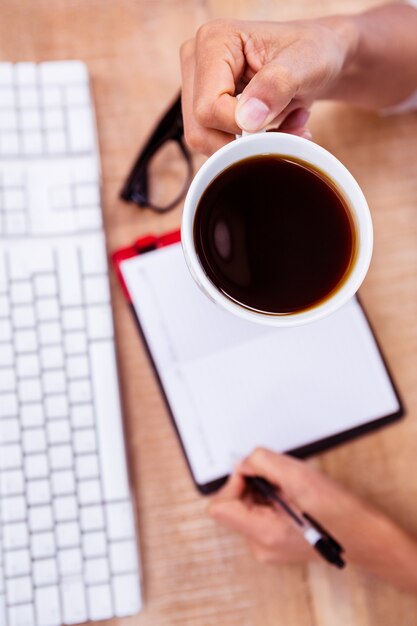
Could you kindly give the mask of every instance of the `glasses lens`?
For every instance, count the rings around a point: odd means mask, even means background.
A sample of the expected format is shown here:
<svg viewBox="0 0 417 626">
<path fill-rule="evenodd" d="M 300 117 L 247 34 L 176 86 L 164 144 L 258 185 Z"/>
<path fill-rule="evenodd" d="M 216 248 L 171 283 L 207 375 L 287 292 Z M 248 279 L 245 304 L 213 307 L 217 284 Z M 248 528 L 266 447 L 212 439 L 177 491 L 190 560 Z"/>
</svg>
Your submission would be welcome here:
<svg viewBox="0 0 417 626">
<path fill-rule="evenodd" d="M 155 154 L 149 162 L 148 167 L 149 195 L 149 204 L 155 208 L 159 208 L 163 209 L 168 207 L 177 200 L 181 198 L 187 184 L 189 176 L 189 165 L 177 141 L 167 141 Z"/>
</svg>

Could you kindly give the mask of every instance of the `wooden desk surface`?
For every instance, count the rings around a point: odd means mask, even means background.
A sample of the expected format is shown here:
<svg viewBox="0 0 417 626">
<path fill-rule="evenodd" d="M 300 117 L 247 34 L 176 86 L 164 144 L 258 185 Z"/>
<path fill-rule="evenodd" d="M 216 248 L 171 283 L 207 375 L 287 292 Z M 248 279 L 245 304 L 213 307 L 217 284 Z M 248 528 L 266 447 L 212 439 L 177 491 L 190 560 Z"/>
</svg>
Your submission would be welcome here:
<svg viewBox="0 0 417 626">
<path fill-rule="evenodd" d="M 254 563 L 243 541 L 217 526 L 205 516 L 205 502 L 195 491 L 138 334 L 113 276 L 112 289 L 132 474 L 140 530 L 145 586 L 145 611 L 133 619 L 112 621 L 112 625 L 163 626 L 393 626 L 411 626 L 417 624 L 417 600 L 367 577 L 352 567 L 340 573 L 322 564 L 273 568 Z M 179 88 L 178 46 L 205 20 L 221 16 L 255 19 L 284 19 L 322 15 L 338 11 L 354 12 L 376 3 L 363 0 L 300 0 L 291 3 L 283 0 L 59 0 L 1 0 L 0 59 L 13 61 L 79 58 L 86 61 L 90 69 L 97 114 L 103 173 L 104 212 L 109 251 L 131 242 L 135 237 L 150 232 L 161 233 L 179 225 L 181 207 L 162 217 L 124 205 L 116 198 L 121 182 L 155 118 Z M 337 155 L 350 169 L 364 189 L 373 213 L 376 237 L 373 264 L 361 293 L 409 411 L 404 421 L 325 454 L 313 461 L 326 473 L 378 505 L 417 535 L 417 387 L 415 379 L 417 346 L 417 177 L 416 172 L 417 114 L 388 120 L 339 105 L 322 104 L 315 106 L 311 126 L 316 141 Z M 161 180 L 169 184 L 168 173 L 161 172 Z"/>
</svg>

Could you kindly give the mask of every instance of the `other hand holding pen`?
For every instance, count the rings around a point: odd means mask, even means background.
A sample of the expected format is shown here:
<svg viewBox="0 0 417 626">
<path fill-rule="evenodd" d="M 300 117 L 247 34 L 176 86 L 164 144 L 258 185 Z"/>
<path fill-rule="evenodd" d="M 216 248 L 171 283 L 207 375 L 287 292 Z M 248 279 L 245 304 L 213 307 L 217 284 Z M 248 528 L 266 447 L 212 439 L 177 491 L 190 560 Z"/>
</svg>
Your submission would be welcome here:
<svg viewBox="0 0 417 626">
<path fill-rule="evenodd" d="M 287 515 L 261 502 L 257 504 L 246 488 L 245 476 L 258 475 L 283 488 L 286 494 L 304 510 L 320 521 L 345 547 L 347 563 L 360 566 L 372 573 L 392 583 L 417 592 L 417 543 L 383 514 L 303 462 L 291 457 L 260 448 L 240 464 L 225 486 L 210 502 L 209 515 L 232 530 L 242 533 L 249 541 L 255 558 L 263 563 L 274 564 L 298 563 L 319 558 L 293 526 Z"/>
</svg>

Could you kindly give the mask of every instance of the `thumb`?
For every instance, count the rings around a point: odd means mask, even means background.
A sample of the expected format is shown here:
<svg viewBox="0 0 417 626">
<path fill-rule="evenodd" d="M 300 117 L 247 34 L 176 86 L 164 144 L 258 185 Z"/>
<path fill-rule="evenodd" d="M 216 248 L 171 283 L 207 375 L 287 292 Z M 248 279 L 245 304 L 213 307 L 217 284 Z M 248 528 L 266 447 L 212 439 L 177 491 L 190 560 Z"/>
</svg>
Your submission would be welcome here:
<svg viewBox="0 0 417 626">
<path fill-rule="evenodd" d="M 296 94 L 297 90 L 297 85 L 288 72 L 281 64 L 274 60 L 267 64 L 258 71 L 248 84 L 242 93 L 236 108 L 235 118 L 239 127 L 248 132 L 255 132 L 265 127 L 280 115 Z"/>
</svg>

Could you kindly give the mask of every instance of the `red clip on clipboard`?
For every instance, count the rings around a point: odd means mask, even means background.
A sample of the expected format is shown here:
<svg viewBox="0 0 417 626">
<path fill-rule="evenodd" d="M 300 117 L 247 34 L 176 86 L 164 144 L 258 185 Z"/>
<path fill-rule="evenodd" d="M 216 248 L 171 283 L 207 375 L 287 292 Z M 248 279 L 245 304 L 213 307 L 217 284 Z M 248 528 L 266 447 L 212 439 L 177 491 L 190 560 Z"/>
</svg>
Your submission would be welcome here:
<svg viewBox="0 0 417 626">
<path fill-rule="evenodd" d="M 125 260 L 144 253 L 180 242 L 180 230 L 175 230 L 160 236 L 148 235 L 138 239 L 130 246 L 115 251 L 112 255 L 112 261 L 116 274 L 125 296 L 131 305 L 131 298 L 120 269 L 120 264 Z"/>
</svg>

